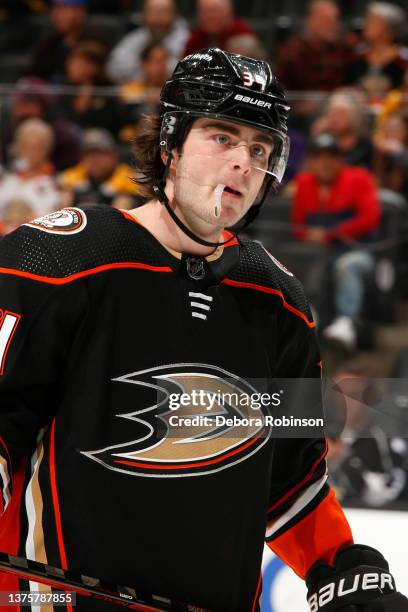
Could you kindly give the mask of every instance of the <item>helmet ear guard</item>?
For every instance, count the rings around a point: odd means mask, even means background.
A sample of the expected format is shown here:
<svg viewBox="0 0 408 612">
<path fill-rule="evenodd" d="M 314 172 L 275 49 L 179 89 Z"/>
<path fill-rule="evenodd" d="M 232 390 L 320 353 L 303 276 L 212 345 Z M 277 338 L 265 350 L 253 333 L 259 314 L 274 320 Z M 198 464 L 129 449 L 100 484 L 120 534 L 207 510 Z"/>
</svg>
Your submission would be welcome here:
<svg viewBox="0 0 408 612">
<path fill-rule="evenodd" d="M 169 205 L 167 196 L 164 190 L 169 173 L 174 149 L 180 150 L 185 138 L 187 132 L 192 122 L 187 116 L 174 113 L 167 113 L 163 116 L 159 140 L 159 150 L 162 154 L 164 151 L 167 155 L 166 163 L 162 158 L 164 165 L 163 175 L 155 181 L 153 185 L 153 189 L 159 200 L 167 206 Z"/>
<path fill-rule="evenodd" d="M 175 149 L 180 149 L 190 127 L 194 119 L 187 113 L 167 112 L 163 116 L 160 134 L 160 149 L 169 153 Z"/>
</svg>

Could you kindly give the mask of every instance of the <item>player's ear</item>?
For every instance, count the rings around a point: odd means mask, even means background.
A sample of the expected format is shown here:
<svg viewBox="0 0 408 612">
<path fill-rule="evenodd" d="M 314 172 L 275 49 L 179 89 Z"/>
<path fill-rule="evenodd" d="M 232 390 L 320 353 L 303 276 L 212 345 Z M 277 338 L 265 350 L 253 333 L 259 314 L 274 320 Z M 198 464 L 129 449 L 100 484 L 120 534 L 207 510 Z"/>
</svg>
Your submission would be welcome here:
<svg viewBox="0 0 408 612">
<path fill-rule="evenodd" d="M 172 154 L 172 158 L 170 166 L 170 170 L 175 169 L 177 160 L 178 158 L 178 154 L 176 150 L 173 150 Z M 161 149 L 160 153 L 161 159 L 164 165 L 166 166 L 168 158 L 169 155 L 167 151 Z"/>
</svg>

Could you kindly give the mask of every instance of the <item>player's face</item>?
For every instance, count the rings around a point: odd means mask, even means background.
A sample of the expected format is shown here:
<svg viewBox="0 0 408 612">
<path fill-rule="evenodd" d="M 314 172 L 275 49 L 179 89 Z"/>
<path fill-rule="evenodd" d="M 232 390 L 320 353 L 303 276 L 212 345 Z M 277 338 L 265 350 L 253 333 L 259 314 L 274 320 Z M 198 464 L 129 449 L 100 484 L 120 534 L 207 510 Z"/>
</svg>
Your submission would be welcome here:
<svg viewBox="0 0 408 612">
<path fill-rule="evenodd" d="M 184 143 L 181 156 L 175 154 L 174 189 L 175 201 L 188 222 L 201 221 L 219 228 L 232 226 L 243 217 L 255 200 L 266 176 L 265 172 L 268 168 L 269 159 L 274 147 L 273 139 L 266 133 L 240 124 L 208 118 L 200 118 L 193 125 Z M 219 200 L 219 217 L 215 213 L 217 185 L 226 185 Z"/>
</svg>

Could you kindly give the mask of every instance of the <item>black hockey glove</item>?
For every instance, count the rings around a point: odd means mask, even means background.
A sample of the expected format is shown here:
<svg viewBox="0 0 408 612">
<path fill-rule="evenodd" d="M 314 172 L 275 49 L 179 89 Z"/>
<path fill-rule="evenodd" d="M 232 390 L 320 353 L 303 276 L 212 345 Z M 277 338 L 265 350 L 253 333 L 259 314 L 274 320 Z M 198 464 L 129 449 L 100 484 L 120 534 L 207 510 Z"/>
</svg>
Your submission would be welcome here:
<svg viewBox="0 0 408 612">
<path fill-rule="evenodd" d="M 306 577 L 308 592 L 307 598 L 311 612 L 408 612 L 408 599 L 396 590 L 394 579 L 390 573 L 388 564 L 380 552 L 368 546 L 362 545 L 351 545 L 340 550 L 335 557 L 334 567 L 322 562 L 316 563 L 309 571 Z"/>
</svg>

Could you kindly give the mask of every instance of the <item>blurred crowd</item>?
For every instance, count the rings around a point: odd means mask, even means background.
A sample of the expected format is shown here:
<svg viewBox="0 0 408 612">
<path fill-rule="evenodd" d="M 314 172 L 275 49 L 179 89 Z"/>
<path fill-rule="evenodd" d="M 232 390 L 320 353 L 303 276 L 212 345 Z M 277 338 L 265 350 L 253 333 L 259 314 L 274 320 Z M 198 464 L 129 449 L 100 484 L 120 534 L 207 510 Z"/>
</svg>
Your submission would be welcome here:
<svg viewBox="0 0 408 612">
<path fill-rule="evenodd" d="M 266 60 L 287 91 L 292 110 L 290 122 L 291 150 L 283 187 L 251 231 L 251 237 L 259 239 L 302 279 L 310 296 L 322 341 L 340 348 L 348 359 L 359 350 L 375 349 L 374 324 L 395 322 L 395 305 L 408 297 L 403 279 L 408 267 L 408 82 L 408 26 L 404 2 L 357 2 L 354 14 L 348 3 L 331 0 L 299 1 L 296 15 L 285 15 L 279 1 L 257 2 L 258 14 L 252 14 L 250 4 L 235 0 L 201 0 L 177 5 L 176 0 L 3 0 L 0 16 L 0 237 L 20 224 L 65 206 L 79 206 L 91 203 L 129 209 L 144 202 L 133 179 L 131 143 L 143 115 L 158 112 L 160 91 L 180 57 L 209 46 Z M 353 501 L 353 495 L 377 506 L 401 499 L 408 500 L 407 470 L 408 449 L 403 436 L 384 441 L 380 428 L 360 414 L 371 435 L 360 436 L 362 421 L 353 417 L 354 404 L 346 429 L 350 442 L 333 433 L 330 451 L 337 486 L 344 499 Z M 353 365 L 343 366 L 334 374 L 360 380 Z"/>
</svg>

